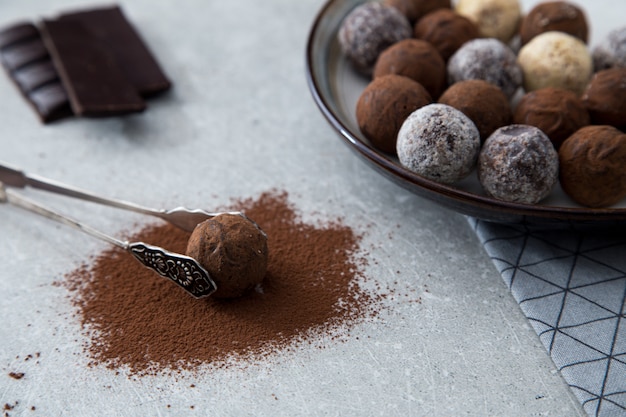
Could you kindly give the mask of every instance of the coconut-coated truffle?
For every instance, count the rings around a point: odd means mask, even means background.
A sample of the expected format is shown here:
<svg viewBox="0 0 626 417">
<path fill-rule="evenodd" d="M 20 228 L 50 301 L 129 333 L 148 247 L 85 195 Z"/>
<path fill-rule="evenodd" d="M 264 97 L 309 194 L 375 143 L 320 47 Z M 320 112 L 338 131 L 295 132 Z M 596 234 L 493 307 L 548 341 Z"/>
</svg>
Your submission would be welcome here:
<svg viewBox="0 0 626 417">
<path fill-rule="evenodd" d="M 395 7 L 405 15 L 411 23 L 414 23 L 422 17 L 432 11 L 442 8 L 451 8 L 451 0 L 384 0 L 383 4 L 389 5 Z"/>
<path fill-rule="evenodd" d="M 561 186 L 565 193 L 578 203 L 584 206 L 595 208 L 613 206 L 626 196 L 626 134 L 611 126 L 588 126 L 581 129 L 568 138 L 559 149 L 560 169 L 560 180 Z"/>
<path fill-rule="evenodd" d="M 481 79 L 500 87 L 507 97 L 511 98 L 522 84 L 522 70 L 517 61 L 517 56 L 509 46 L 494 38 L 482 38 L 469 41 L 462 46 L 451 56 L 447 68 L 449 84 L 470 79 Z"/>
<path fill-rule="evenodd" d="M 590 115 L 593 124 L 604 124 L 613 126 L 626 131 L 626 68 L 611 68 L 609 69 L 600 71 L 595 74 L 586 89 L 583 95 L 582 100 Z"/>
<path fill-rule="evenodd" d="M 207 271 L 217 286 L 217 290 L 211 296 L 219 298 L 231 298 L 241 296 L 262 282 L 265 276 L 268 260 L 267 236 L 257 225 L 243 215 L 225 213 L 207 220 L 196 226 L 189 239 L 186 251 L 187 255 L 197 260 Z"/>
<path fill-rule="evenodd" d="M 518 0 L 458 0 L 455 9 L 456 12 L 468 18 L 477 25 L 481 37 L 490 38 L 495 38 L 503 42 L 509 42 L 518 31 L 519 24 L 521 17 L 521 8 Z"/>
<path fill-rule="evenodd" d="M 414 26 L 414 36 L 419 39 L 422 39 L 432 44 L 439 52 L 446 62 L 465 42 L 479 37 L 479 32 L 477 26 L 467 18 L 449 9 L 439 9 L 422 17 Z"/>
<path fill-rule="evenodd" d="M 484 190 L 488 195 L 500 200 L 511 202 L 534 204 L 544 199 L 558 182 L 559 165 L 558 155 L 548 137 L 536 127 L 524 125 L 509 125 L 496 130 L 484 143 L 478 159 L 478 178 Z"/>
<path fill-rule="evenodd" d="M 446 65 L 443 59 L 439 53 L 432 45 L 425 41 L 416 39 L 406 39 L 396 43 L 383 51 L 379 56 L 373 71 L 374 78 L 384 75 L 391 74 L 403 75 L 423 85 L 433 98 L 439 97 L 447 85 L 446 74 Z"/>
<path fill-rule="evenodd" d="M 586 46 L 580 39 L 561 32 L 552 31 L 543 33 L 535 37 L 520 50 L 518 56 L 518 63 L 522 67 L 524 82 L 524 87 L 527 92 L 546 87 L 551 87 L 567 89 L 577 94 L 581 94 L 589 81 L 593 71 L 593 65 L 591 55 Z"/>
<path fill-rule="evenodd" d="M 397 147 L 397 153 L 401 164 L 408 169 L 424 177 L 440 183 L 451 184 L 468 176 L 475 166 L 477 157 L 480 147 L 480 139 L 478 130 L 472 121 L 460 111 L 446 105 L 437 103 L 425 106 L 415 111 L 405 120 L 398 134 Z"/>
<path fill-rule="evenodd" d="M 540 129 L 549 137 L 557 150 L 564 140 L 579 129 L 591 123 L 589 114 L 581 99 L 571 91 L 549 87 L 525 94 L 520 100 L 514 112 L 513 120 L 514 124 L 524 124 L 534 126 Z"/>
<path fill-rule="evenodd" d="M 522 20 L 520 27 L 520 39 L 522 44 L 528 43 L 531 39 L 540 34 L 551 31 L 557 31 L 569 34 L 579 39 L 585 43 L 588 41 L 588 26 L 587 19 L 583 10 L 571 3 L 566 1 L 548 1 L 537 4 Z"/>
<path fill-rule="evenodd" d="M 616 67 L 626 68 L 626 26 L 620 28 L 614 29 L 607 34 L 593 50 L 592 57 L 593 55 L 594 67 L 595 71 Z"/>
<path fill-rule="evenodd" d="M 479 131 L 482 142 L 498 128 L 510 124 L 512 119 L 512 112 L 508 99 L 501 89 L 491 83 L 481 80 L 466 80 L 451 85 L 438 100 L 440 103 L 449 105 L 461 111 L 473 121 Z"/>
<path fill-rule="evenodd" d="M 412 28 L 407 18 L 395 8 L 376 2 L 367 2 L 356 7 L 343 20 L 338 33 L 338 39 L 343 53 L 359 72 L 370 76 L 373 67 L 379 54 L 385 49 L 396 42 L 411 37 L 412 33 Z"/>
<path fill-rule="evenodd" d="M 430 95 L 422 85 L 411 79 L 400 75 L 390 74 L 373 79 L 365 88 L 358 99 L 356 107 L 356 114 L 357 122 L 361 131 L 370 141 L 375 148 L 388 153 L 395 153 L 397 136 L 399 129 L 406 118 L 415 110 L 433 102 Z"/>
</svg>

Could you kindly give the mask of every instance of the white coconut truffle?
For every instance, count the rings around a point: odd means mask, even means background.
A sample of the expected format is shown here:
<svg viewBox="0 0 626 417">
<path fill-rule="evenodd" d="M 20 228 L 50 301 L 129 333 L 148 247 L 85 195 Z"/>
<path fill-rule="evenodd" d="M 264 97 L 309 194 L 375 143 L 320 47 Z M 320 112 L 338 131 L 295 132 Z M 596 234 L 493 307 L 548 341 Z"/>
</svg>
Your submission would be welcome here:
<svg viewBox="0 0 626 417">
<path fill-rule="evenodd" d="M 456 12 L 466 17 L 475 23 L 479 30 L 481 37 L 488 38 L 495 38 L 503 42 L 509 42 L 513 37 L 517 31 L 518 26 L 521 19 L 521 7 L 518 0 L 459 0 L 455 7 Z"/>
<path fill-rule="evenodd" d="M 584 42 L 577 38 L 562 32 L 550 31 L 536 36 L 519 51 L 518 62 L 522 69 L 524 80 L 524 89 L 528 92 L 548 87 L 560 88 L 569 90 L 579 95 L 583 92 L 593 73 L 593 63 L 591 55 Z"/>
<path fill-rule="evenodd" d="M 558 182 L 559 166 L 558 154 L 548 137 L 538 128 L 527 125 L 510 125 L 498 129 L 485 141 L 479 155 L 477 170 L 479 180 L 484 190 L 488 195 L 500 200 L 511 202 L 534 204 L 545 198 Z"/>
<path fill-rule="evenodd" d="M 460 111 L 450 106 L 442 104 L 430 104 L 412 112 L 402 125 L 398 134 L 397 145 L 397 153 L 401 164 L 412 172 L 437 182 L 447 184 L 452 184 L 468 176 L 476 165 L 477 158 L 481 143 L 478 129 L 472 121 Z"/>
</svg>

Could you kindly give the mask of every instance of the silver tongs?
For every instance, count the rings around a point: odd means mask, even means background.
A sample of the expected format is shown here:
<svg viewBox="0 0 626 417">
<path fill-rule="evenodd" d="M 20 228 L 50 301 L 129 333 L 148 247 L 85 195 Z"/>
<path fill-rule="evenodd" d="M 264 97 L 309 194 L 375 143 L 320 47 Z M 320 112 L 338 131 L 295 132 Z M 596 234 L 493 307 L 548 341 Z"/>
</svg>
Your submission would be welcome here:
<svg viewBox="0 0 626 417">
<path fill-rule="evenodd" d="M 125 201 L 106 198 L 51 180 L 38 176 L 29 174 L 0 162 L 0 203 L 8 203 L 72 227 L 119 247 L 129 252 L 144 265 L 163 277 L 170 279 L 196 298 L 203 298 L 215 292 L 217 288 L 207 271 L 194 259 L 185 255 L 167 251 L 162 248 L 139 242 L 122 241 L 99 231 L 85 224 L 58 213 L 7 188 L 9 187 L 25 188 L 30 187 L 70 197 L 153 216 L 160 218 L 183 230 L 190 232 L 200 223 L 221 214 L 208 212 L 200 209 L 190 209 L 179 207 L 169 210 L 159 210 L 144 207 Z"/>
</svg>

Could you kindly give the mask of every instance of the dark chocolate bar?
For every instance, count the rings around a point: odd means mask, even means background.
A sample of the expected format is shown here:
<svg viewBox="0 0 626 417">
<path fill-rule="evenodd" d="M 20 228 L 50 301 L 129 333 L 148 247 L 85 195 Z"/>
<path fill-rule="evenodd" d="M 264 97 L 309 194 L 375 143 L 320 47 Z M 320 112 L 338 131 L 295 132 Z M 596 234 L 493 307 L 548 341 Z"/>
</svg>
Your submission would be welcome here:
<svg viewBox="0 0 626 417">
<path fill-rule="evenodd" d="M 45 123 L 72 115 L 68 97 L 42 40 L 38 29 L 31 23 L 19 23 L 6 28 L 0 31 L 0 59 L 8 75 L 17 86 L 22 94 L 37 113 L 41 121 Z"/>
<path fill-rule="evenodd" d="M 23 41 L 28 39 L 35 38 L 40 36 L 39 32 L 35 26 L 29 22 L 19 22 L 21 23 L 16 23 L 0 31 L 0 48 L 3 49 L 15 43 Z"/>
<path fill-rule="evenodd" d="M 138 33 L 118 6 L 102 8 L 66 13 L 59 16 L 57 20 L 81 22 L 88 29 L 94 37 L 105 43 L 115 58 L 122 71 L 142 96 L 149 96 L 170 89 L 171 83 L 161 69 L 158 63 Z"/>
<path fill-rule="evenodd" d="M 68 19 L 69 20 L 44 20 L 41 27 L 42 36 L 69 97 L 71 107 L 75 114 L 83 116 L 101 117 L 143 111 L 146 105 L 136 89 L 119 67 L 117 61 L 105 44 L 91 34 L 89 29 L 80 22 Z"/>
</svg>

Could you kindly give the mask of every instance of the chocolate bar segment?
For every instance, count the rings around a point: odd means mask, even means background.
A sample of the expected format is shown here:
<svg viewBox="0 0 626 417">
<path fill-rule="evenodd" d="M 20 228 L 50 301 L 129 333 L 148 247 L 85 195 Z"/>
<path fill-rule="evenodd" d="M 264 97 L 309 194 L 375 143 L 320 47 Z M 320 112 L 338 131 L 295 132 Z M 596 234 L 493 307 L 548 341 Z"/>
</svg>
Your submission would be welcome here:
<svg viewBox="0 0 626 417">
<path fill-rule="evenodd" d="M 72 115 L 68 97 L 42 40 L 38 29 L 31 23 L 19 23 L 6 28 L 0 31 L 0 59 L 9 77 L 17 86 L 21 93 L 36 112 L 42 122 L 46 123 Z"/>
<path fill-rule="evenodd" d="M 121 70 L 142 96 L 150 96 L 168 90 L 171 84 L 151 52 L 131 23 L 118 6 L 65 13 L 59 16 L 57 20 L 81 22 L 92 33 L 93 37 L 105 43 L 115 58 Z"/>
<path fill-rule="evenodd" d="M 39 32 L 33 24 L 29 22 L 20 22 L 12 25 L 3 29 L 0 33 L 0 49 L 3 49 L 15 43 L 24 41 L 28 39 L 37 38 L 40 36 Z"/>
<path fill-rule="evenodd" d="M 144 111 L 146 105 L 134 86 L 120 69 L 115 58 L 103 42 L 93 36 L 88 28 L 78 21 L 68 20 L 44 20 L 41 27 L 43 38 L 58 71 L 59 75 L 68 94 L 71 106 L 76 115 L 98 117 Z"/>
</svg>

